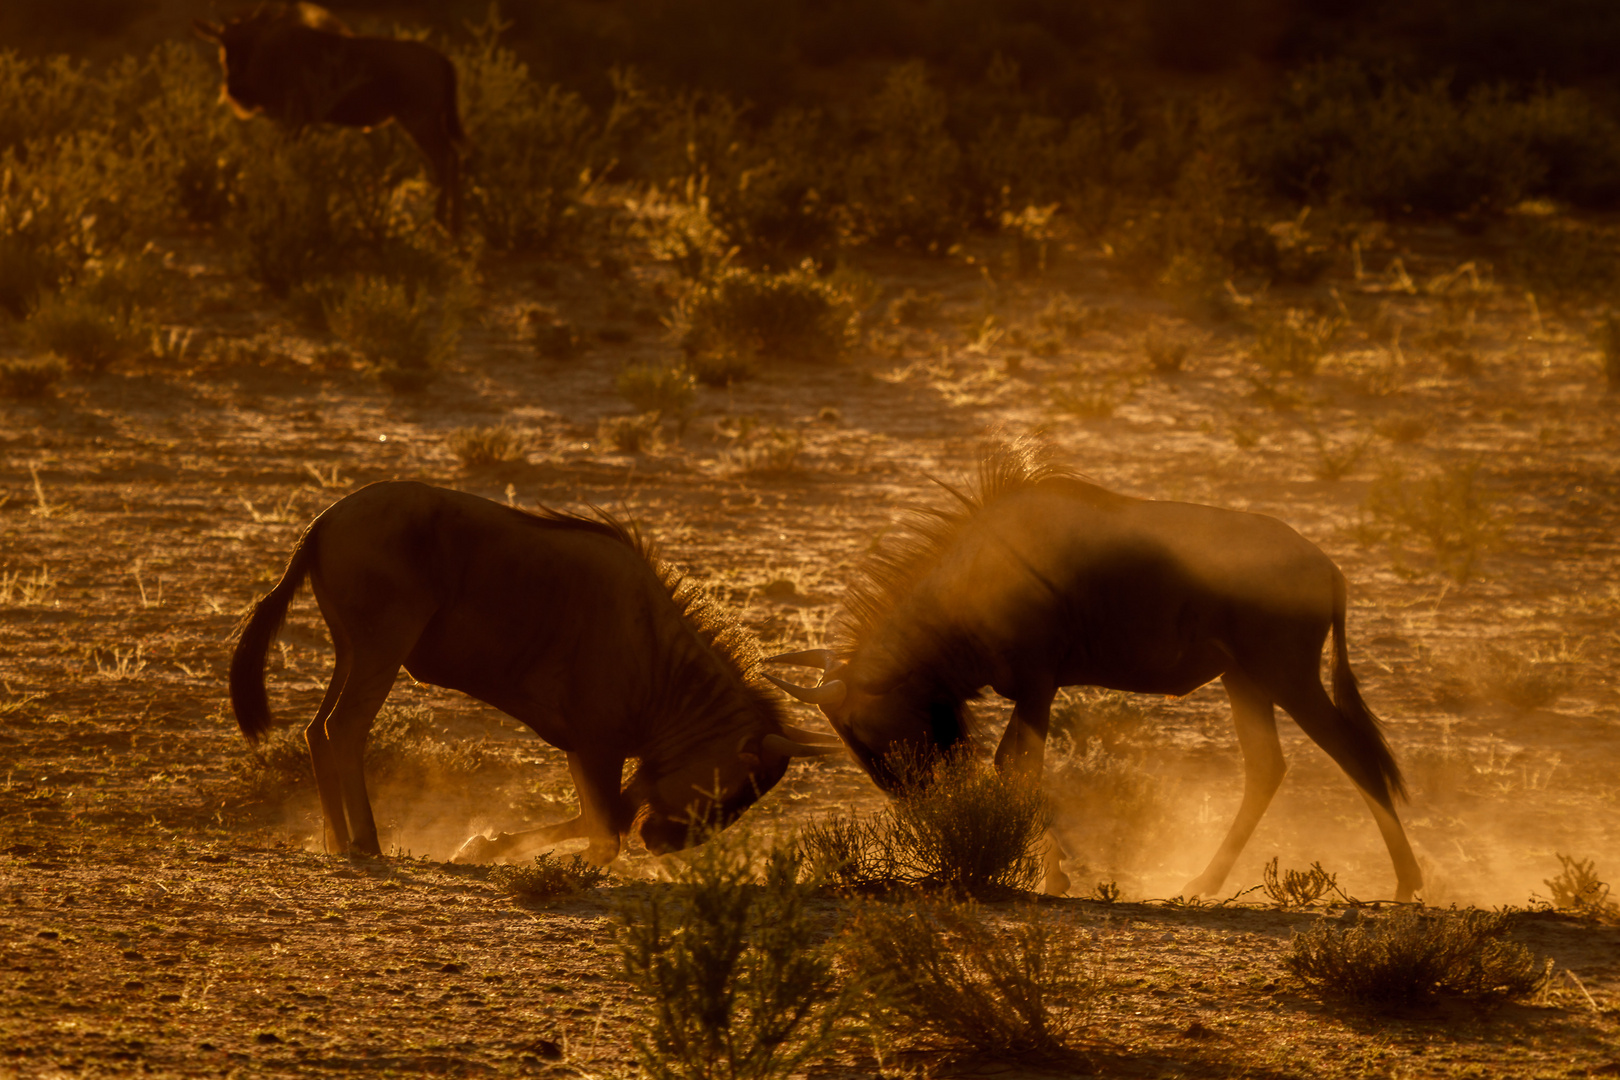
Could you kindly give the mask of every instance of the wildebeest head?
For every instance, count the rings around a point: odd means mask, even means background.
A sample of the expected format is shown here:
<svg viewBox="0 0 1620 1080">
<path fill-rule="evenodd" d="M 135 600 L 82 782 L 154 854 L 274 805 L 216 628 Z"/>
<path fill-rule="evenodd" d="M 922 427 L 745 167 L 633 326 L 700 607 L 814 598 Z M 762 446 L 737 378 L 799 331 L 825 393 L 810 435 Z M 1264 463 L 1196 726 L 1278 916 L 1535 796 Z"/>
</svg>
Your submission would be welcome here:
<svg viewBox="0 0 1620 1080">
<path fill-rule="evenodd" d="M 643 805 L 638 831 L 650 852 L 662 854 L 681 849 L 701 840 L 704 834 L 727 826 L 780 781 L 793 757 L 825 755 L 838 752 L 836 747 L 820 746 L 802 740 L 807 734 L 783 727 L 773 719 L 755 731 L 739 736 L 735 731 L 708 740 L 683 753 L 679 764 L 655 775 L 639 775 L 632 782 L 632 793 Z"/>
<path fill-rule="evenodd" d="M 221 64 L 225 74 L 224 95 L 240 118 L 246 118 L 261 110 L 282 111 L 299 70 L 285 64 L 285 40 L 290 30 L 297 27 L 345 36 L 350 34 L 348 27 L 328 11 L 316 5 L 304 2 L 289 4 L 263 4 L 220 25 L 196 20 L 192 25 L 197 36 L 220 46 Z"/>
<path fill-rule="evenodd" d="M 936 692 L 926 679 L 913 674 L 881 675 L 859 660 L 841 660 L 830 650 L 820 649 L 771 657 L 768 661 L 821 669 L 823 677 L 817 687 L 802 686 L 767 674 L 765 678 L 797 699 L 820 707 L 832 726 L 875 783 L 888 792 L 897 793 L 938 758 L 958 747 L 967 735 L 960 695 Z"/>
</svg>

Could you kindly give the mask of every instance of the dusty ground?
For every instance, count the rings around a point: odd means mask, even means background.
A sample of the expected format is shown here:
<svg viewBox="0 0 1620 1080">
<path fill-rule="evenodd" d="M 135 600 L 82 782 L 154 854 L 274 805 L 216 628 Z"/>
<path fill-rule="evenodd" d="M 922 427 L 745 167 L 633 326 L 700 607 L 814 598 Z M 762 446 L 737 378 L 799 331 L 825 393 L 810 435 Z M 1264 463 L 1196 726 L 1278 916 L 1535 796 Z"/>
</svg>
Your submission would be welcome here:
<svg viewBox="0 0 1620 1080">
<path fill-rule="evenodd" d="M 489 708 L 403 680 L 394 702 L 429 707 L 447 743 L 484 739 L 490 786 L 447 795 L 384 786 L 376 798 L 389 858 L 354 862 L 321 854 L 313 798 L 257 799 L 222 685 L 232 626 L 276 576 L 299 528 L 326 504 L 367 481 L 408 476 L 526 504 L 605 505 L 633 518 L 744 615 L 766 645 L 819 645 L 850 565 L 904 503 L 928 496 L 927 475 L 961 471 L 985 431 L 1044 428 L 1069 462 L 1115 490 L 1259 510 L 1281 517 L 1329 551 L 1351 580 L 1350 655 L 1414 782 L 1405 818 L 1427 869 L 1430 903 L 1525 906 L 1569 855 L 1617 867 L 1615 615 L 1620 609 L 1615 411 L 1580 312 L 1534 302 L 1490 273 L 1491 246 L 1439 231 L 1409 234 L 1289 301 L 1350 319 L 1319 376 L 1281 383 L 1282 408 L 1255 395 L 1248 334 L 1231 321 L 1189 320 L 1115 282 L 1102 259 L 1068 251 L 1044 277 L 1013 279 L 996 249 L 939 261 L 869 257 L 858 265 L 875 290 L 865 341 L 846 365 L 774 367 L 729 391 L 705 390 L 688 431 L 655 453 L 622 455 L 598 442 L 599 419 L 628 412 L 612 381 L 626 360 L 667 358 L 656 267 L 613 277 L 576 263 L 486 265 L 482 323 L 465 339 L 458 366 L 424 395 L 397 395 L 355 372 L 325 368 L 275 305 L 252 298 L 194 251 L 185 356 L 68 384 L 53 402 L 0 405 L 0 1074 L 599 1073 L 626 1067 L 633 994 L 615 979 L 610 906 L 658 875 L 645 852 L 622 859 L 615 883 L 578 900 L 531 908 L 502 897 L 482 872 L 439 863 L 476 826 L 510 827 L 572 812 L 562 757 Z M 1546 1001 L 1487 1014 L 1447 1010 L 1393 1018 L 1320 1005 L 1281 971 L 1290 932 L 1317 916 L 1250 907 L 1153 906 L 1200 869 L 1237 805 L 1242 775 L 1218 686 L 1177 702 L 1144 702 L 1118 752 L 1150 790 L 1136 818 L 1077 829 L 1076 891 L 1117 880 L 1128 903 L 1056 900 L 1048 910 L 1096 931 L 1112 984 L 1083 1054 L 1057 1070 L 1140 1076 L 1583 1076 L 1620 1072 L 1620 931 L 1548 913 L 1528 918 L 1519 936 L 1560 971 Z M 1386 897 L 1393 875 L 1359 799 L 1323 755 L 1285 724 L 1293 771 L 1229 885 L 1255 887 L 1269 858 L 1299 869 L 1319 861 L 1356 898 Z M 1361 510 L 1374 480 L 1393 467 L 1415 482 L 1443 465 L 1472 461 L 1502 534 L 1463 588 L 1433 570 L 1419 541 L 1396 560 Z M 272 660 L 272 702 L 287 722 L 307 717 L 324 687 L 329 654 L 317 614 L 301 600 Z M 801 765 L 749 818 L 768 825 L 879 801 L 848 763 Z M 465 471 L 447 445 L 454 429 L 505 422 L 528 438 L 526 461 Z M 525 311 L 542 304 L 575 321 L 595 343 L 581 359 L 540 362 L 523 337 Z M 761 470 L 748 448 L 773 427 L 803 440 L 791 470 Z M 1189 345 L 1183 374 L 1154 375 L 1143 351 L 1149 333 Z M 853 1041 L 816 1074 L 875 1072 L 871 1046 Z M 922 1056 L 901 1064 L 991 1073 L 1006 1066 Z M 1322 479 L 1335 457 L 1364 442 L 1365 454 L 1341 479 Z M 903 324 L 885 306 L 908 287 L 920 298 Z"/>
</svg>

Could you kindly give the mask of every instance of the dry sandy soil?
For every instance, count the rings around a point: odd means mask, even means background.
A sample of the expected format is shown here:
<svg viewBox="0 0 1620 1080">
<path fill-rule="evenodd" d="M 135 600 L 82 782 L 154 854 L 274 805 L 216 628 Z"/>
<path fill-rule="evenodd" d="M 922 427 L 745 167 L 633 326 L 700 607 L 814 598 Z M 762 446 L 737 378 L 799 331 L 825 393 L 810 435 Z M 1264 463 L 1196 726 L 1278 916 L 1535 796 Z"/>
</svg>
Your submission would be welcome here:
<svg viewBox="0 0 1620 1080">
<path fill-rule="evenodd" d="M 1490 243 L 1437 232 L 1402 234 L 1306 293 L 1268 298 L 1349 318 L 1321 372 L 1259 397 L 1241 322 L 1174 318 L 1170 306 L 1119 285 L 1102 257 L 1067 250 L 1043 277 L 1014 278 L 996 249 L 941 260 L 865 256 L 874 297 L 861 347 L 837 367 L 778 365 L 729 390 L 704 390 L 688 430 L 654 452 L 622 455 L 598 440 L 598 421 L 628 411 L 612 384 L 627 360 L 668 358 L 661 269 L 575 262 L 486 264 L 480 317 L 451 369 L 425 394 L 396 394 L 355 371 L 323 365 L 286 313 L 192 251 L 176 330 L 193 333 L 182 360 L 124 365 L 40 404 L 0 404 L 0 1075 L 589 1074 L 624 1071 L 638 1000 L 616 977 L 612 905 L 660 884 L 657 861 L 632 850 L 609 884 L 576 899 L 529 907 L 501 894 L 484 871 L 441 862 L 473 829 L 549 821 L 573 812 L 562 756 L 490 708 L 401 678 L 393 703 L 430 709 L 445 746 L 476 745 L 490 767 L 454 792 L 385 782 L 375 796 L 389 857 L 356 861 L 324 855 L 307 787 L 270 800 L 224 701 L 224 673 L 236 619 L 276 579 L 299 528 L 329 502 L 369 481 L 408 476 L 526 505 L 605 506 L 632 518 L 741 614 L 767 647 L 820 644 L 853 561 L 908 502 L 930 498 L 929 475 L 960 476 L 986 431 L 1044 429 L 1065 460 L 1114 490 L 1270 512 L 1325 548 L 1351 580 L 1350 654 L 1413 782 L 1405 819 L 1426 866 L 1428 903 L 1525 906 L 1559 870 L 1558 853 L 1620 867 L 1615 616 L 1620 610 L 1615 409 L 1579 310 L 1558 311 L 1497 280 Z M 1140 702 L 1113 749 L 1142 792 L 1123 819 L 1100 809 L 1073 829 L 1076 892 L 1115 880 L 1124 899 L 1043 901 L 1048 913 L 1093 931 L 1111 983 L 1078 1057 L 1049 1071 L 1140 1076 L 1576 1076 L 1620 1074 L 1620 929 L 1547 911 L 1524 918 L 1517 935 L 1559 972 L 1544 1000 L 1487 1013 L 1438 1007 L 1393 1017 L 1320 1002 L 1282 970 L 1290 935 L 1321 914 L 1277 911 L 1257 892 L 1218 908 L 1158 904 L 1201 868 L 1237 806 L 1242 770 L 1218 685 L 1176 702 Z M 1302 869 L 1319 861 L 1352 897 L 1387 898 L 1393 877 L 1371 822 L 1342 774 L 1285 722 L 1292 772 L 1228 887 L 1257 887 L 1267 860 Z M 1378 477 L 1399 468 L 1412 489 L 1444 466 L 1471 462 L 1499 535 L 1463 587 L 1435 570 L 1424 543 L 1375 540 L 1363 504 Z M 766 828 L 881 801 L 850 763 L 802 764 L 747 818 Z M 270 665 L 277 717 L 302 722 L 320 698 L 330 656 L 318 614 L 301 599 Z M 449 447 L 455 429 L 501 422 L 524 434 L 525 461 L 466 470 Z M 525 338 L 525 313 L 541 304 L 577 323 L 594 347 L 567 362 L 539 361 Z M 926 1048 L 895 1067 L 1001 1075 L 1027 1066 L 946 1058 Z M 872 1075 L 879 1066 L 869 1042 L 853 1039 L 812 1075 Z M 1154 374 L 1143 345 L 1155 333 L 1189 347 L 1181 374 Z M 791 469 L 761 468 L 761 431 L 800 441 Z M 896 322 L 887 303 L 907 288 L 918 298 Z M 1366 446 L 1342 478 L 1324 479 L 1354 447 Z"/>
</svg>

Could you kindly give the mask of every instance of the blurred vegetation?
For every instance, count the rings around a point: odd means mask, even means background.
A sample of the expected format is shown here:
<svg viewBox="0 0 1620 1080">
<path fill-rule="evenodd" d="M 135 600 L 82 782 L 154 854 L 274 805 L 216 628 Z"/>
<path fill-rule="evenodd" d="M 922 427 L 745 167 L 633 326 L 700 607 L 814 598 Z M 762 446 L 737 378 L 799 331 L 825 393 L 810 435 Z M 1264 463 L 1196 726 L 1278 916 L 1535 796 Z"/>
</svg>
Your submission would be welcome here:
<svg viewBox="0 0 1620 1080">
<path fill-rule="evenodd" d="M 218 62 L 169 7 L 147 0 L 92 5 L 19 0 L 0 17 L 0 213 L 0 311 L 24 320 L 142 255 L 155 281 L 176 235 L 207 235 L 250 280 L 328 329 L 356 331 L 352 310 L 330 325 L 341 281 L 362 278 L 419 326 L 423 360 L 369 361 L 416 384 L 454 347 L 454 310 L 417 311 L 421 296 L 471 288 L 486 252 L 552 251 L 594 257 L 629 242 L 679 273 L 672 322 L 702 383 L 725 386 L 774 356 L 836 357 L 867 301 L 834 282 L 841 253 L 860 245 L 945 253 L 974 233 L 1001 237 L 1014 273 L 1042 273 L 1060 236 L 1111 252 L 1121 273 L 1212 315 L 1234 314 L 1231 280 L 1310 282 L 1375 218 L 1452 216 L 1472 227 L 1497 222 L 1525 253 L 1514 269 L 1538 295 L 1603 294 L 1620 273 L 1610 236 L 1566 227 L 1567 211 L 1608 210 L 1620 201 L 1620 78 L 1604 60 L 1620 45 L 1620 13 L 1594 0 L 1555 0 L 1533 8 L 1503 0 L 1342 0 L 1330 6 L 1295 0 L 1151 0 L 1135 6 L 1061 0 L 788 0 L 767 6 L 727 0 L 517 1 L 338 7 L 361 31 L 422 33 L 455 60 L 466 132 L 467 235 L 452 241 L 432 222 L 433 191 L 417 151 L 399 131 L 313 127 L 294 134 L 262 119 L 240 121 L 220 103 Z M 1258 347 L 1263 367 L 1291 375 L 1309 374 L 1331 329 L 1305 318 L 1280 322 Z M 160 300 L 145 296 L 71 301 L 137 328 Z M 65 359 L 82 372 L 141 353 L 125 345 Z M 571 335 L 536 336 L 541 355 L 563 358 L 578 346 Z"/>
</svg>

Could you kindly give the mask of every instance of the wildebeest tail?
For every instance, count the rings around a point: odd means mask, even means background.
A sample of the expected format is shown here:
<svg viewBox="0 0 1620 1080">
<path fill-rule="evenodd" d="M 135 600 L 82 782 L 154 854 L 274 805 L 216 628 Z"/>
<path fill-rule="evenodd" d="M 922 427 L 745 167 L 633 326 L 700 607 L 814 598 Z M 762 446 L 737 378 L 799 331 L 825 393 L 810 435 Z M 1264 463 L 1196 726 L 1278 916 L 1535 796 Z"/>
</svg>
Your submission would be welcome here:
<svg viewBox="0 0 1620 1080">
<path fill-rule="evenodd" d="M 1362 699 L 1357 682 L 1349 662 L 1346 634 L 1347 591 L 1343 575 L 1335 573 L 1332 627 L 1333 649 L 1331 681 L 1334 703 L 1345 721 L 1349 749 L 1363 775 L 1353 777 L 1387 808 L 1393 809 L 1392 802 L 1395 797 L 1404 800 L 1407 796 L 1404 778 L 1385 737 L 1380 721 Z"/>
<path fill-rule="evenodd" d="M 256 604 L 239 631 L 229 670 L 229 697 L 240 728 L 249 743 L 257 743 L 272 724 L 264 678 L 266 657 L 284 622 L 289 606 L 308 574 L 310 561 L 314 554 L 314 532 L 318 519 L 304 531 L 293 551 L 283 576 L 276 586 Z"/>
</svg>

